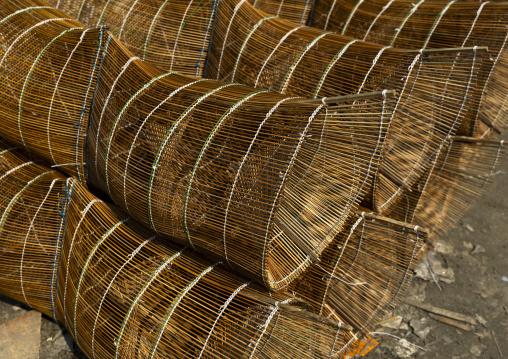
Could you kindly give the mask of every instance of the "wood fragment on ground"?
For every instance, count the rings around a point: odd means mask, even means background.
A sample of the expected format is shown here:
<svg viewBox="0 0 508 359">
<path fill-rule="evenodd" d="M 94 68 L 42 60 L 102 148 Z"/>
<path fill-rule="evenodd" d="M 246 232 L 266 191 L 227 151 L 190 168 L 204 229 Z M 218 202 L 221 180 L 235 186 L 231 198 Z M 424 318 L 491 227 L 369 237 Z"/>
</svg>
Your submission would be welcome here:
<svg viewBox="0 0 508 359">
<path fill-rule="evenodd" d="M 433 319 L 449 325 L 460 329 L 466 331 L 470 331 L 473 329 L 471 325 L 462 322 L 443 316 L 435 314 L 429 313 L 429 316 Z"/>
<path fill-rule="evenodd" d="M 41 313 L 36 311 L 31 311 L 26 314 L 6 322 L 0 325 L 0 359 L 39 359 L 41 317 Z"/>
<path fill-rule="evenodd" d="M 436 314 L 440 316 L 450 318 L 455 320 L 460 321 L 473 325 L 478 325 L 477 320 L 469 316 L 439 308 L 431 305 L 417 302 L 409 299 L 405 299 L 404 302 L 415 307 L 422 309 L 428 312 Z"/>
</svg>

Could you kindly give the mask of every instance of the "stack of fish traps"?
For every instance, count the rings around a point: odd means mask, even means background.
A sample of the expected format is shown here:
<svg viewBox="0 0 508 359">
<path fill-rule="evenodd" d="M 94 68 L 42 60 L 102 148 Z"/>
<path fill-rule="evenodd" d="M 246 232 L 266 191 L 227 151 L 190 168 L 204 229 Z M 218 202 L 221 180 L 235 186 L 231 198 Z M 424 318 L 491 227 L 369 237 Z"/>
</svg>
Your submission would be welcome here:
<svg viewBox="0 0 508 359">
<path fill-rule="evenodd" d="M 0 3 L 0 77 L 2 84 L 0 107 L 0 292 L 46 314 L 68 328 L 78 346 L 91 358 L 342 358 L 404 295 L 420 257 L 474 205 L 497 173 L 506 148 L 498 136 L 506 131 L 508 5 L 498 2 L 371 0 L 210 0 L 5 0 Z"/>
</svg>

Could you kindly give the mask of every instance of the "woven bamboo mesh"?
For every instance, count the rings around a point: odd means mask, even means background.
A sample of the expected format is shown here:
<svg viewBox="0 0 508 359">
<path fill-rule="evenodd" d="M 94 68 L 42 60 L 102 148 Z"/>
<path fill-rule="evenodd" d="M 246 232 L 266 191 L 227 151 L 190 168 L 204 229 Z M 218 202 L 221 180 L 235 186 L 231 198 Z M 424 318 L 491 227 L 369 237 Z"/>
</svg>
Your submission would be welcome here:
<svg viewBox="0 0 508 359">
<path fill-rule="evenodd" d="M 177 74 L 163 74 L 131 56 L 114 37 L 106 45 L 91 119 L 89 165 L 91 180 L 129 213 L 158 232 L 217 257 L 224 258 L 229 265 L 272 288 L 282 288 L 301 273 L 341 228 L 349 213 L 362 198 L 376 168 L 394 102 L 385 91 L 369 99 L 350 97 L 336 99 L 337 105 L 326 105 L 320 101 L 304 101 L 246 87 L 209 80 L 198 80 Z"/>
<path fill-rule="evenodd" d="M 371 331 L 378 320 L 395 307 L 405 293 L 413 274 L 413 270 L 421 257 L 427 238 L 426 229 L 387 218 L 363 212 L 351 216 L 347 226 L 335 239 L 322 255 L 320 263 L 314 265 L 303 275 L 290 285 L 290 289 L 309 302 L 318 314 L 351 324 L 355 329 L 366 332 Z"/>
<path fill-rule="evenodd" d="M 3 264 L 0 268 L 1 292 L 30 305 L 66 325 L 77 343 L 90 358 L 132 357 L 137 358 L 223 358 L 227 357 L 276 358 L 280 357 L 315 358 L 332 356 L 346 349 L 355 336 L 347 324 L 337 327 L 338 322 L 311 314 L 298 307 L 303 301 L 284 294 L 270 294 L 250 281 L 230 274 L 220 266 L 187 249 L 163 241 L 117 209 L 103 202 L 89 192 L 76 179 L 67 179 L 57 172 L 28 160 L 18 153 L 1 150 L 0 183 L 5 190 L 0 195 L 2 240 L 0 245 Z"/>
<path fill-rule="evenodd" d="M 374 95 L 346 97 L 334 100 L 339 104 L 329 105 L 321 101 L 308 101 L 256 90 L 243 86 L 193 78 L 173 73 L 165 73 L 144 63 L 121 45 L 119 41 L 101 28 L 96 34 L 95 45 L 102 50 L 93 57 L 93 66 L 89 73 L 81 72 L 80 77 L 88 79 L 88 87 L 75 91 L 92 93 L 91 123 L 79 132 L 87 135 L 88 147 L 87 160 L 92 182 L 101 188 L 130 213 L 160 233 L 225 260 L 233 267 L 272 288 L 284 287 L 308 266 L 328 244 L 343 225 L 349 213 L 363 197 L 376 170 L 394 102 L 393 93 L 385 91 Z M 19 33 L 26 27 L 37 35 L 39 17 L 29 18 L 33 20 L 18 28 Z M 82 111 L 69 116 L 66 121 L 73 124 L 86 122 Z M 43 111 L 49 104 L 42 98 L 37 103 Z M 42 15 L 53 19 L 57 15 L 42 9 Z M 13 19 L 32 11 L 20 11 Z M 51 46 L 44 53 L 51 54 Z M 34 137 L 28 143 L 40 140 Z M 100 81 L 92 80 L 100 75 Z"/>
<path fill-rule="evenodd" d="M 59 11 L 49 8 L 21 8 L 10 2 L 1 2 L 0 7 L 0 31 L 2 35 L 2 46 L 0 50 L 0 77 L 2 84 L 0 107 L 2 118 L 1 135 L 13 142 L 23 146 L 33 154 L 46 158 L 54 165 L 84 181 L 84 152 L 89 110 L 94 86 L 94 65 L 99 51 L 98 42 L 100 29 L 85 30 L 79 23 Z"/>
<path fill-rule="evenodd" d="M 47 0 L 48 3 L 75 17 L 88 26 L 93 27 L 105 24 L 122 41 L 131 52 L 142 59 L 156 64 L 167 71 L 175 71 L 194 76 L 201 76 L 209 48 L 209 40 L 213 30 L 213 20 L 214 10 L 220 0 L 51 0 Z"/>
<path fill-rule="evenodd" d="M 1 217 L 0 222 L 0 291 L 4 294 L 19 301 L 23 302 L 33 308 L 51 316 L 53 305 L 53 300 L 56 289 L 56 274 L 57 266 L 56 261 L 60 253 L 59 243 L 62 236 L 62 209 L 61 195 L 65 187 L 65 177 L 58 172 L 42 166 L 12 153 L 4 146 L 0 152 L 0 180 L 2 191 L 0 202 Z"/>
<path fill-rule="evenodd" d="M 469 46 L 488 46 L 492 58 L 487 65 L 484 77 L 485 84 L 481 88 L 483 92 L 481 105 L 477 120 L 463 126 L 459 134 L 467 136 L 488 137 L 495 133 L 505 132 L 508 120 L 506 89 L 506 75 L 508 71 L 508 61 L 506 41 L 508 40 L 508 4 L 504 2 L 440 1 L 426 2 L 422 1 L 414 2 L 399 0 L 347 0 L 341 1 L 317 0 L 311 20 L 312 26 L 384 45 L 415 49 Z"/>
<path fill-rule="evenodd" d="M 486 190 L 497 173 L 500 165 L 506 153 L 506 144 L 501 140 L 489 140 L 458 136 L 454 138 L 450 145 L 441 155 L 438 159 L 434 171 L 423 176 L 418 182 L 417 189 L 406 193 L 399 206 L 389 215 L 395 218 L 422 226 L 428 229 L 430 238 L 433 242 L 443 237 L 474 205 Z"/>
<path fill-rule="evenodd" d="M 262 11 L 268 14 L 276 15 L 282 19 L 288 20 L 294 23 L 304 25 L 307 23 L 314 1 L 312 0 L 249 0 L 253 7 Z"/>
<path fill-rule="evenodd" d="M 485 190 L 505 152 L 504 142 L 452 136 L 459 129 L 468 135 L 489 135 L 500 128 L 485 119 L 488 111 L 503 117 L 501 49 L 488 67 L 485 48 L 464 48 L 478 43 L 449 44 L 463 48 L 443 49 L 416 51 L 385 47 L 296 25 L 260 12 L 244 1 L 201 2 L 151 1 L 53 1 L 91 26 L 104 23 L 112 28 L 89 29 L 39 0 L 8 0 L 0 5 L 0 30 L 6 34 L 0 75 L 8 85 L 3 93 L 1 134 L 84 182 L 86 177 L 128 213 L 95 197 L 75 178 L 69 179 L 0 141 L 0 182 L 5 189 L 0 196 L 0 261 L 0 291 L 47 314 L 66 325 L 88 357 L 211 357 L 308 358 L 335 357 L 357 338 L 356 331 L 369 332 L 377 320 L 401 300 L 428 236 L 431 240 L 452 226 Z M 240 85 L 177 74 L 174 70 L 200 75 L 212 36 L 207 76 L 275 90 L 281 95 Z M 354 212 L 361 200 L 372 208 L 411 224 L 371 214 Z M 482 12 L 488 5 L 464 9 L 485 30 Z M 273 289 L 289 288 L 292 292 L 268 293 L 251 278 Z M 281 18 L 286 12 L 297 2 L 278 2 Z M 499 46 L 497 35 L 489 38 L 489 46 Z M 477 121 L 476 114 L 481 99 L 483 108 Z M 160 65 L 169 74 L 141 60 Z M 230 274 L 228 266 L 241 274 Z M 206 257 L 191 250 L 197 247 Z M 391 134 L 384 145 L 389 125 Z"/>
<path fill-rule="evenodd" d="M 206 76 L 228 81 L 236 81 L 257 87 L 269 89 L 290 95 L 319 97 L 378 90 L 385 87 L 397 89 L 400 95 L 393 118 L 385 156 L 377 177 L 373 201 L 375 209 L 380 212 L 386 211 L 395 201 L 404 187 L 411 186 L 429 165 L 429 157 L 445 145 L 448 136 L 453 135 L 463 120 L 468 119 L 469 108 L 478 104 L 481 93 L 477 90 L 480 86 L 477 76 L 485 59 L 486 53 L 477 49 L 447 51 L 443 50 L 417 51 L 389 48 L 363 42 L 339 35 L 299 26 L 253 9 L 249 3 L 223 0 L 219 8 Z"/>
</svg>

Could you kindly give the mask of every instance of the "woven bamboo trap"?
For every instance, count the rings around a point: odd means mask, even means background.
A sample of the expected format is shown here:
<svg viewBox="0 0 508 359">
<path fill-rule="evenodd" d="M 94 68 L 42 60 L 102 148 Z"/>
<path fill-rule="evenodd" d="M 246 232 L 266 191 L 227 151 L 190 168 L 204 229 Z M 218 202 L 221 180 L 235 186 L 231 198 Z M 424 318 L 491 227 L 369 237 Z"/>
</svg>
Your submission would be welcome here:
<svg viewBox="0 0 508 359">
<path fill-rule="evenodd" d="M 443 238 L 447 231 L 454 227 L 474 205 L 486 190 L 495 176 L 506 153 L 506 145 L 503 140 L 485 139 L 456 136 L 450 145 L 439 157 L 433 167 L 433 171 L 427 173 L 419 180 L 415 190 L 406 193 L 400 203 L 390 216 L 407 222 L 417 224 L 428 229 L 430 238 L 434 244 L 437 239 Z"/>
<path fill-rule="evenodd" d="M 58 11 L 50 8 L 22 9 L 10 2 L 1 2 L 0 7 L 0 31 L 2 35 L 2 45 L 0 49 L 0 78 L 2 85 L 0 108 L 2 115 L 2 124 L 0 131 L 5 138 L 25 148 L 33 154 L 47 159 L 53 165 L 84 181 L 84 153 L 89 111 L 96 79 L 95 66 L 98 57 L 100 29 L 86 29 L 78 22 Z"/>
<path fill-rule="evenodd" d="M 91 92 L 90 116 L 67 114 L 66 123 L 75 124 L 90 118 L 90 123 L 85 125 L 88 146 L 86 160 L 91 182 L 108 194 L 129 213 L 159 233 L 225 261 L 234 268 L 273 289 L 280 289 L 294 279 L 317 257 L 343 226 L 349 214 L 363 198 L 376 171 L 395 100 L 393 90 L 324 100 L 305 100 L 252 89 L 244 86 L 188 77 L 175 73 L 164 73 L 134 56 L 110 33 L 101 28 L 96 33 L 95 44 L 101 49 L 93 58 L 93 69 L 79 74 L 94 88 L 75 89 L 76 93 Z M 10 19 L 26 18 L 26 24 L 20 25 L 19 32 L 38 36 L 40 18 L 28 16 L 33 12 L 21 10 Z M 51 19 L 60 16 L 44 9 L 32 9 Z M 43 112 L 48 105 L 43 98 L 36 102 Z M 40 139 L 34 136 L 25 142 L 28 148 Z M 44 53 L 53 57 L 51 46 L 46 45 Z M 75 36 L 79 38 L 88 31 L 81 28 Z M 35 131 L 41 131 L 40 122 L 36 121 Z"/>
<path fill-rule="evenodd" d="M 475 46 L 488 46 L 491 59 L 486 65 L 486 70 L 483 76 L 482 95 L 480 109 L 474 121 L 466 124 L 459 131 L 459 135 L 478 137 L 489 137 L 496 133 L 505 132 L 508 125 L 508 118 L 506 88 L 506 78 L 508 70 L 508 59 L 506 43 L 508 39 L 508 3 L 504 2 L 442 1 L 444 0 L 428 2 L 421 1 L 415 2 L 400 0 L 347 0 L 341 1 L 317 0 L 314 9 L 311 21 L 312 26 L 384 45 L 412 49 Z"/>
<path fill-rule="evenodd" d="M 205 67 L 205 62 L 210 46 L 210 39 L 214 32 L 215 16 L 221 1 L 170 0 L 47 0 L 48 4 L 56 7 L 74 17 L 89 27 L 96 27 L 100 25 L 107 25 L 111 30 L 126 46 L 133 53 L 142 59 L 155 64 L 167 71 L 175 70 L 187 75 L 201 76 Z M 311 0 L 288 0 L 284 1 L 262 0 L 251 0 L 253 6 L 261 10 L 304 25 L 307 20 L 312 6 Z M 43 1 L 31 0 L 32 6 L 43 5 Z"/>
<path fill-rule="evenodd" d="M 334 98 L 335 105 L 327 105 L 320 101 L 304 101 L 246 87 L 209 80 L 199 80 L 175 74 L 164 74 L 132 57 L 115 38 L 111 38 L 103 57 L 103 67 L 92 111 L 88 161 L 91 180 L 129 213 L 158 232 L 213 256 L 223 259 L 233 267 L 272 288 L 282 288 L 302 272 L 320 253 L 342 227 L 350 212 L 363 197 L 376 169 L 395 99 L 386 92 L 356 97 Z"/>
<path fill-rule="evenodd" d="M 477 108 L 481 94 L 478 76 L 486 55 L 485 49 L 450 49 L 424 51 L 404 50 L 367 43 L 347 37 L 293 24 L 256 10 L 249 3 L 223 0 L 219 8 L 206 76 L 228 81 L 235 81 L 261 88 L 266 88 L 289 95 L 321 97 L 378 90 L 385 87 L 396 89 L 400 94 L 393 117 L 385 155 L 377 177 L 372 201 L 377 212 L 384 212 L 395 202 L 403 188 L 412 186 L 429 165 L 429 158 L 446 144 L 448 136 L 453 135 L 462 122 L 474 116 L 468 116 L 470 108 Z"/>
<path fill-rule="evenodd" d="M 377 176 L 375 190 L 370 200 L 378 212 L 390 210 L 405 188 L 411 187 L 446 144 L 447 139 L 461 126 L 459 133 L 473 133 L 484 127 L 486 117 L 477 113 L 484 86 L 480 84 L 487 78 L 491 78 L 488 65 L 484 67 L 477 80 L 477 69 L 459 68 L 463 51 L 458 55 L 459 50 L 443 59 L 432 50 L 433 56 L 413 53 L 414 59 L 409 65 L 403 62 L 400 54 L 390 54 L 394 49 L 382 47 L 372 48 L 351 38 L 344 38 L 341 42 L 331 35 L 285 23 L 274 16 L 254 10 L 246 1 L 222 1 L 213 22 L 213 39 L 207 76 L 230 80 L 294 95 L 315 96 L 330 96 L 361 91 L 371 86 L 375 89 L 381 85 L 406 90 L 401 95 L 399 112 L 395 113 L 385 159 Z M 501 102 L 502 86 L 492 84 L 485 92 L 498 95 L 486 95 L 483 103 Z M 140 1 L 135 1 L 129 8 L 130 18 L 134 20 L 139 11 L 141 17 L 148 14 Z M 468 42 L 435 44 L 431 41 L 426 48 L 465 46 Z M 99 15 L 87 10 L 86 0 L 82 4 L 81 13 L 94 19 Z M 112 16 L 104 16 L 102 20 L 114 23 L 119 20 Z M 407 70 L 397 73 L 393 69 L 394 63 Z M 323 2 L 318 2 L 316 13 L 324 10 Z M 360 66 L 359 58 L 373 59 Z M 398 83 L 391 83 L 381 76 L 397 79 Z M 472 57 L 478 63 L 481 57 L 475 52 Z M 355 69 L 353 79 L 349 79 L 351 67 Z M 284 2 L 279 2 L 277 12 L 284 6 Z M 333 2 L 329 15 L 337 8 Z M 62 8 L 73 11 L 63 4 L 59 4 Z M 402 42 L 398 46 L 412 46 Z M 447 79 L 436 84 L 436 79 Z M 287 69 L 281 69 L 281 62 L 285 65 Z M 441 99 L 434 93 L 442 93 Z M 498 66 L 496 71 L 502 71 L 502 67 Z M 482 107 L 499 108 L 487 105 Z M 452 79 L 458 78 L 453 85 Z M 493 42 L 484 42 L 488 46 Z"/>
<path fill-rule="evenodd" d="M 168 244 L 116 208 L 103 202 L 89 192 L 75 179 L 67 178 L 50 168 L 34 163 L 13 150 L 2 150 L 0 156 L 0 184 L 7 189 L 0 194 L 1 231 L 0 252 L 2 263 L 0 270 L 0 291 L 52 317 L 67 327 L 82 350 L 91 358 L 131 357 L 136 358 L 241 358 L 311 358 L 332 357 L 346 349 L 356 336 L 349 326 L 310 313 L 300 306 L 305 303 L 286 294 L 270 294 L 250 281 L 230 274 L 217 263 L 206 259 L 187 248 Z"/>
<path fill-rule="evenodd" d="M 505 119 L 504 51 L 506 38 L 506 18 L 498 13 L 504 4 L 458 2 L 409 5 L 402 1 L 379 2 L 279 1 L 211 0 L 51 0 L 66 14 L 39 0 L 8 0 L 0 3 L 0 78 L 5 85 L 1 92 L 0 134 L 15 144 L 0 143 L 0 291 L 46 314 L 67 327 L 76 342 L 90 358 L 331 358 L 341 355 L 403 297 L 414 268 L 427 245 L 457 222 L 489 185 L 506 150 L 503 141 L 453 136 L 457 133 L 484 138 L 502 130 Z M 328 10 L 325 27 L 332 26 L 338 9 L 347 9 L 342 35 L 298 25 L 313 8 L 311 19 L 317 23 Z M 394 35 L 389 15 L 405 22 Z M 84 186 L 103 192 L 100 200 Z M 496 22 L 492 32 L 488 32 L 488 21 Z M 272 10 L 272 16 L 254 7 Z M 108 195 L 117 206 L 105 203 Z"/>
</svg>

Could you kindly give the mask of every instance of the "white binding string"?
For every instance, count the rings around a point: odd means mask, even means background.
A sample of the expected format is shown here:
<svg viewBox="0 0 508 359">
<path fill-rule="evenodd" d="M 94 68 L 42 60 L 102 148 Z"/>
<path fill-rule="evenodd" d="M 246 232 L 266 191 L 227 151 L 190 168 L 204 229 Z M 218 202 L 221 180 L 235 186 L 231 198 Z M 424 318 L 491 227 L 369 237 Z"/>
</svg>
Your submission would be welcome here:
<svg viewBox="0 0 508 359">
<path fill-rule="evenodd" d="M 394 46 L 394 44 L 398 36 L 406 23 L 411 16 L 415 13 L 418 8 L 425 0 L 420 0 L 417 4 L 413 5 L 413 6 L 406 16 L 403 21 L 399 27 L 395 29 L 395 33 L 390 44 L 390 46 Z"/>
<path fill-rule="evenodd" d="M 81 217 L 75 229 L 71 242 L 69 246 L 68 257 L 66 263 L 66 268 L 65 281 L 63 298 L 62 298 L 64 310 L 63 310 L 65 322 L 66 326 L 69 327 L 66 312 L 67 314 L 66 307 L 66 297 L 67 287 L 69 276 L 69 267 L 70 259 L 72 252 L 72 250 L 77 233 L 86 215 L 95 203 L 100 203 L 104 201 L 98 199 L 94 199 L 90 201 L 83 211 L 81 211 Z"/>
<path fill-rule="evenodd" d="M 79 278 L 75 295 L 74 308 L 73 315 L 73 319 L 74 339 L 79 346 L 78 339 L 79 338 L 76 326 L 77 311 L 77 307 L 79 298 L 79 293 L 83 279 L 85 275 L 87 269 L 90 262 L 101 245 L 120 225 L 125 223 L 131 219 L 128 217 L 118 222 L 105 233 L 101 238 L 94 246 L 87 258 L 81 270 L 81 273 Z"/>
<path fill-rule="evenodd" d="M 253 97 L 259 94 L 264 93 L 269 91 L 267 90 L 257 90 L 243 98 L 228 109 L 228 111 L 223 114 L 212 130 L 204 144 L 194 165 L 194 167 L 190 175 L 189 181 L 186 193 L 184 205 L 183 216 L 183 222 L 184 230 L 186 233 L 189 244 L 195 249 L 196 249 L 191 239 L 187 223 L 187 213 L 188 203 L 189 197 L 195 174 L 198 168 L 200 162 L 203 156 L 209 145 L 213 139 L 215 134 L 220 128 L 223 123 L 229 116 L 233 112 L 244 103 Z"/>
<path fill-rule="evenodd" d="M 132 62 L 139 58 L 135 56 L 128 59 L 128 61 L 122 66 L 121 70 L 111 85 L 110 90 L 104 102 L 101 113 L 99 119 L 96 132 L 97 132 L 95 143 L 95 170 L 98 174 L 98 158 L 99 138 L 102 122 L 106 109 L 111 109 L 108 105 L 112 95 L 114 91 L 119 80 Z M 107 47 L 106 49 L 105 51 L 107 51 Z M 108 44 L 109 46 L 109 41 Z"/>
<path fill-rule="evenodd" d="M 221 50 L 221 53 L 217 69 L 217 75 L 216 79 L 218 80 L 220 76 L 220 73 L 223 56 L 226 44 L 232 24 L 237 12 L 239 9 L 247 0 L 241 0 L 235 7 L 232 15 L 229 22 L 224 38 Z"/>
<path fill-rule="evenodd" d="M 260 330 L 262 328 L 263 329 L 248 359 L 252 359 L 260 342 L 270 323 L 279 308 L 279 303 L 284 304 L 285 304 L 293 300 L 295 298 L 290 298 L 286 300 L 281 302 L 277 301 L 275 301 L 274 305 L 272 308 L 272 310 L 267 318 L 267 319 L 264 324 L 260 326 Z"/>
<path fill-rule="evenodd" d="M 135 146 L 137 139 L 142 131 L 142 130 L 147 122 L 156 111 L 168 101 L 176 94 L 182 90 L 186 88 L 202 81 L 207 81 L 207 79 L 199 79 L 182 86 L 175 90 L 171 93 L 162 101 L 155 107 L 152 110 L 145 118 L 139 128 L 133 140 L 127 156 L 123 179 L 123 192 L 125 208 L 128 213 L 131 214 L 128 204 L 127 197 L 126 185 L 127 179 L 128 174 L 127 173 L 130 160 L 132 152 Z"/>
<path fill-rule="evenodd" d="M 270 213 L 268 218 L 267 225 L 265 232 L 265 237 L 263 242 L 262 261 L 261 271 L 263 279 L 265 286 L 269 287 L 266 282 L 265 269 L 265 258 L 268 239 L 268 235 L 270 231 L 270 226 L 277 201 L 285 182 L 288 172 L 292 165 L 298 153 L 307 132 L 309 128 L 315 117 L 319 112 L 325 105 L 321 104 L 315 110 L 309 117 L 305 128 L 300 135 L 300 137 L 297 146 L 296 146 L 290 161 L 285 171 L 271 207 Z M 293 271 L 290 275 L 301 268 L 306 262 L 302 262 L 298 268 Z M 286 278 L 280 279 L 282 280 L 272 282 L 272 284 L 277 284 L 287 279 Z"/>
<path fill-rule="evenodd" d="M 269 61 L 276 51 L 282 44 L 291 34 L 304 27 L 303 25 L 298 27 L 294 28 L 289 31 L 281 38 L 279 42 L 274 48 L 268 57 L 267 57 L 258 73 L 256 80 L 253 87 L 257 87 L 261 74 Z"/>
<path fill-rule="evenodd" d="M 177 308 L 181 301 L 185 296 L 200 280 L 203 277 L 214 269 L 214 267 L 222 262 L 218 262 L 209 267 L 199 274 L 183 291 L 179 297 L 175 298 L 171 304 L 171 308 L 159 330 L 158 336 L 153 346 L 149 359 L 153 359 L 154 356 L 165 329 L 165 328 L 176 308 Z"/>
<path fill-rule="evenodd" d="M 224 312 L 229 305 L 239 292 L 252 283 L 252 281 L 243 284 L 237 288 L 220 308 L 221 309 L 211 328 L 211 329 L 204 343 L 201 351 L 197 359 L 201 359 L 202 356 L 206 348 L 208 342 L 211 336 L 216 325 Z"/>
<path fill-rule="evenodd" d="M 155 176 L 155 172 L 159 166 L 159 161 L 163 151 L 165 147 L 175 131 L 183 120 L 185 120 L 187 115 L 197 106 L 207 98 L 217 92 L 229 86 L 238 85 L 234 83 L 228 83 L 220 86 L 208 92 L 193 102 L 179 117 L 176 121 L 174 121 L 167 133 L 165 138 L 163 142 L 159 148 L 157 155 L 154 162 L 152 166 L 152 173 L 149 181 L 148 188 L 148 217 L 149 223 L 152 229 L 156 231 L 155 225 L 153 221 L 151 201 L 152 195 L 152 188 L 153 180 Z"/>
<path fill-rule="evenodd" d="M 340 254 L 336 262 L 333 270 L 332 273 L 335 273 L 336 270 L 338 265 L 341 260 L 343 254 L 352 235 L 360 223 L 365 220 L 365 212 L 362 212 L 360 216 L 356 222 L 355 222 L 351 228 L 348 236 L 343 246 Z M 332 276 L 328 279 L 325 291 L 323 295 L 323 299 L 321 303 L 319 314 L 320 315 L 322 315 L 322 312 L 324 308 L 325 302 L 332 278 Z"/>
<path fill-rule="evenodd" d="M 173 255 L 165 261 L 157 268 L 149 279 L 145 283 L 141 289 L 132 303 L 126 315 L 122 324 L 118 339 L 114 342 L 115 348 L 115 359 L 119 358 L 118 357 L 118 352 L 123 334 L 124 331 L 131 314 L 141 297 L 145 292 L 161 271 L 169 264 L 173 261 L 180 256 L 187 247 L 184 247 L 183 249 Z"/>
<path fill-rule="evenodd" d="M 372 28 L 377 21 L 381 16 L 390 6 L 395 0 L 390 0 L 382 9 L 377 15 L 365 33 L 364 37 L 363 37 L 362 41 L 366 41 L 366 39 Z"/>
<path fill-rule="evenodd" d="M 94 346 L 95 340 L 95 333 L 100 312 L 105 299 L 115 280 L 127 264 L 131 262 L 136 254 L 147 244 L 155 239 L 155 236 L 148 239 L 139 245 L 132 253 L 127 256 L 127 259 L 118 270 L 115 274 L 111 280 L 102 297 L 100 303 L 98 307 L 97 312 L 92 331 L 92 354 L 94 359 L 95 359 L 95 351 Z"/>
<path fill-rule="evenodd" d="M 186 19 L 186 16 L 194 0 L 190 0 L 188 5 L 182 17 L 179 29 L 176 36 L 172 54 L 171 59 L 170 67 L 170 71 L 172 70 L 175 57 L 176 50 L 179 39 Z"/>
<path fill-rule="evenodd" d="M 343 36 L 349 24 L 357 10 L 364 0 L 359 0 L 358 2 L 352 10 L 349 15 L 342 29 L 341 34 Z"/>
<path fill-rule="evenodd" d="M 52 150 L 50 138 L 50 133 L 51 115 L 54 101 L 58 88 L 60 82 L 63 77 L 63 75 L 66 70 L 69 63 L 75 52 L 79 47 L 83 41 L 86 34 L 90 29 L 86 29 L 82 34 L 79 41 L 73 49 L 70 55 L 61 71 L 57 80 L 55 86 L 50 103 L 48 114 L 47 125 L 48 149 L 51 156 L 52 161 L 56 166 L 57 163 L 54 157 Z M 66 107 L 65 103 L 63 101 L 62 105 Z"/>
<path fill-rule="evenodd" d="M 127 21 L 127 20 L 131 13 L 134 7 L 135 7 L 139 0 L 135 0 L 132 5 L 129 9 L 123 20 L 122 25 L 120 28 L 119 35 L 118 33 L 118 38 L 120 41 Z"/>
<path fill-rule="evenodd" d="M 20 264 L 20 285 L 24 300 L 26 304 L 32 308 L 25 294 L 23 282 L 23 264 L 25 251 L 28 238 L 31 231 L 34 227 L 34 223 L 37 216 L 50 194 L 53 188 L 55 183 L 61 179 L 55 178 L 52 182 L 46 195 L 35 213 L 30 222 L 29 228 L 26 235 L 23 243 L 23 247 Z"/>
</svg>

